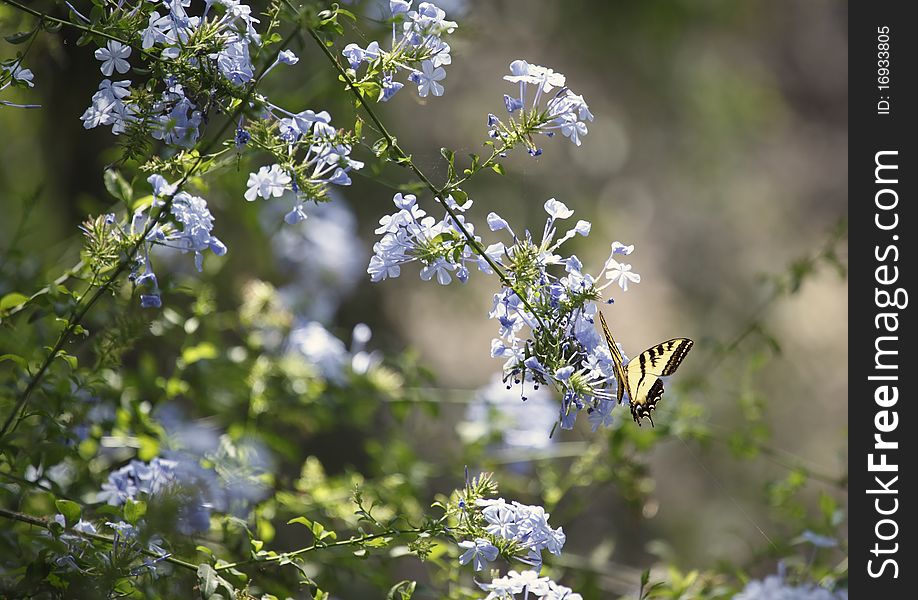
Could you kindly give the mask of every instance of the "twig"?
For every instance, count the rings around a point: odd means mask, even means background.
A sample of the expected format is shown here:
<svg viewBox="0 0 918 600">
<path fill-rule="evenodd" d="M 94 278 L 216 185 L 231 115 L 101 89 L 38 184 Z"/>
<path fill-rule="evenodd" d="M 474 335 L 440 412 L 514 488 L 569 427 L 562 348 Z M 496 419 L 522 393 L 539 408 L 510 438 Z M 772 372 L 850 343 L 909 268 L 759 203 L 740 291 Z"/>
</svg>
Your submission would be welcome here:
<svg viewBox="0 0 918 600">
<path fill-rule="evenodd" d="M 0 508 L 0 517 L 17 521 L 42 528 L 51 531 L 51 522 L 45 519 L 18 512 Z M 161 555 L 148 549 L 142 549 L 139 551 L 145 555 L 163 560 L 194 572 L 198 570 L 198 565 L 185 561 L 170 555 L 164 557 Z M 68 533 L 92 540 L 102 542 L 112 545 L 116 542 L 113 537 L 100 534 L 91 533 L 65 527 Z"/>
<path fill-rule="evenodd" d="M 424 172 L 420 170 L 407 153 L 399 146 L 395 137 L 391 135 L 374 110 L 357 88 L 354 81 L 331 52 L 326 44 L 315 30 L 311 27 L 307 28 L 310 35 L 326 56 L 346 83 L 346 88 L 350 90 L 385 139 L 389 147 L 396 153 L 398 157 L 430 191 L 438 202 L 446 211 L 473 250 L 486 261 L 504 285 L 513 291 L 543 328 L 548 330 L 541 317 L 533 308 L 525 295 L 518 292 L 515 285 L 500 266 L 487 254 L 478 241 L 471 235 L 454 210 L 445 200 L 447 189 L 455 189 L 455 186 L 446 186 L 442 189 L 436 187 Z M 462 181 L 469 179 L 465 177 Z"/>
<path fill-rule="evenodd" d="M 421 529 L 411 529 L 407 530 L 389 530 L 382 532 L 330 543 L 316 543 L 312 545 L 295 551 L 282 553 L 263 558 L 252 558 L 232 563 L 223 564 L 215 567 L 216 572 L 231 569 L 250 564 L 257 563 L 267 563 L 290 559 L 319 549 L 358 545 L 366 542 L 385 537 L 398 537 L 404 535 L 413 535 L 427 532 L 427 530 Z"/>
</svg>

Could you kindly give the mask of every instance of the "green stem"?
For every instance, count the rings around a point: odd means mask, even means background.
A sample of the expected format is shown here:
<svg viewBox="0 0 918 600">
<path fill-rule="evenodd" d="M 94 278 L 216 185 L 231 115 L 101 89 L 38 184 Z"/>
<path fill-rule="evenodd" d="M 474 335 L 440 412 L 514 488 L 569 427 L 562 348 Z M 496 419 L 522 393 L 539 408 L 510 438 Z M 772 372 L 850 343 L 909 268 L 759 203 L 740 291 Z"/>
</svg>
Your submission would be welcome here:
<svg viewBox="0 0 918 600">
<path fill-rule="evenodd" d="M 447 186 L 443 189 L 437 188 L 429 178 L 417 166 L 406 152 L 399 146 L 395 137 L 390 133 L 376 113 L 355 85 L 353 80 L 331 52 L 326 44 L 315 30 L 311 27 L 307 29 L 310 35 L 326 56 L 346 83 L 347 89 L 351 91 L 358 102 L 369 116 L 378 130 L 384 137 L 389 147 L 394 151 L 401 162 L 407 165 L 417 178 L 424 184 L 450 216 L 458 229 L 475 252 L 485 260 L 506 287 L 512 290 L 520 298 L 524 305 L 537 320 L 543 329 L 547 329 L 539 314 L 534 310 L 526 296 L 518 291 L 515 285 L 500 266 L 490 257 L 486 254 L 484 249 L 478 241 L 472 236 L 458 217 L 457 213 L 445 201 L 447 189 L 456 189 L 455 185 Z M 488 159 L 493 160 L 494 155 Z M 468 180 L 467 176 L 462 181 Z"/>
<path fill-rule="evenodd" d="M 83 24 L 70 21 L 50 16 L 45 13 L 22 4 L 14 0 L 0 0 L 1 1 L 21 11 L 34 16 L 44 21 L 68 27 L 118 42 L 135 50 L 150 60 L 168 62 L 167 60 L 129 42 L 116 36 Z"/>
<path fill-rule="evenodd" d="M 0 517 L 17 521 L 42 528 L 51 531 L 51 522 L 47 520 L 23 513 L 0 508 Z M 74 535 L 87 539 L 101 542 L 113 545 L 115 541 L 113 537 L 104 535 L 80 531 L 70 528 L 65 527 L 68 533 Z M 197 571 L 198 565 L 182 560 L 173 556 L 168 556 L 162 559 L 162 560 L 189 570 L 193 572 Z M 161 555 L 147 549 L 141 549 L 140 552 L 147 556 L 159 558 Z"/>
<path fill-rule="evenodd" d="M 405 535 L 414 535 L 428 532 L 427 530 L 421 529 L 410 529 L 408 530 L 389 530 L 382 532 L 335 542 L 329 544 L 323 543 L 316 543 L 312 545 L 292 552 L 288 552 L 262 558 L 258 557 L 217 566 L 214 570 L 221 571 L 231 569 L 254 563 L 269 563 L 290 559 L 320 549 L 360 545 L 369 541 L 385 537 L 397 537 Z"/>
</svg>

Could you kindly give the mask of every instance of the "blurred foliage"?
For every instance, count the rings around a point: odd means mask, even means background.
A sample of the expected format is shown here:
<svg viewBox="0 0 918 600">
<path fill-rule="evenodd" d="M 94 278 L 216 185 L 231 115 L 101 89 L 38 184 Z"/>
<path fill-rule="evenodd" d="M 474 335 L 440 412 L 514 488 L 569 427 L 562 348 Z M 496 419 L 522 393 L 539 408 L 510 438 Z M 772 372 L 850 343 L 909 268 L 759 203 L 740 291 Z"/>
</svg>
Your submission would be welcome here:
<svg viewBox="0 0 918 600">
<path fill-rule="evenodd" d="M 835 10 L 787 3 L 677 2 L 569 2 L 563 9 L 531 8 L 521 24 L 508 21 L 520 3 L 453 3 L 467 37 L 455 52 L 510 43 L 518 26 L 534 46 L 554 39 L 570 65 L 594 52 L 615 68 L 621 100 L 603 100 L 612 115 L 626 102 L 636 121 L 592 132 L 607 144 L 563 173 L 533 173 L 529 184 L 518 175 L 542 168 L 508 159 L 505 178 L 484 170 L 469 188 L 473 196 L 531 217 L 531 197 L 566 196 L 651 245 L 666 230 L 654 279 L 673 279 L 677 322 L 692 319 L 686 335 L 703 332 L 697 350 L 672 382 L 652 430 L 619 418 L 613 428 L 592 433 L 583 427 L 536 447 L 508 447 L 499 428 L 472 440 L 456 434 L 476 396 L 475 367 L 440 368 L 444 361 L 465 366 L 471 351 L 449 323 L 465 323 L 464 304 L 398 281 L 383 292 L 348 280 L 342 268 L 322 269 L 321 231 L 280 248 L 279 219 L 240 198 L 248 165 L 216 161 L 190 183 L 208 196 L 230 254 L 206 262 L 203 274 L 170 262 L 159 279 L 167 305 L 159 312 L 139 308 L 135 287 L 122 277 L 101 288 L 127 250 L 103 216 L 149 202 L 143 174 L 132 161 L 109 169 L 119 156 L 116 142 L 106 131 L 83 132 L 77 117 L 93 92 L 98 64 L 66 28 L 28 38 L 43 110 L 24 113 L 0 108 L 0 127 L 12 143 L 0 153 L 0 188 L 5 216 L 0 227 L 0 418 L 5 421 L 0 456 L 0 597 L 481 598 L 470 568 L 458 563 L 455 511 L 470 473 L 493 472 L 502 497 L 544 506 L 569 539 L 563 555 L 548 558 L 544 572 L 587 598 L 729 598 L 782 563 L 786 580 L 845 588 L 847 569 L 846 501 L 847 481 L 843 414 L 823 428 L 818 415 L 797 426 L 818 431 L 841 457 L 832 469 L 787 443 L 798 411 L 843 405 L 809 400 L 792 371 L 805 351 L 780 316 L 809 290 L 821 290 L 816 303 L 846 286 L 847 230 L 842 199 L 826 181 L 799 183 L 812 202 L 777 209 L 730 193 L 785 176 L 773 154 L 743 155 L 748 140 L 791 123 L 831 118 L 823 114 L 798 116 L 792 96 L 806 96 L 826 81 L 782 86 L 748 46 L 730 40 L 710 51 L 711 37 L 775 31 L 795 11 Z M 294 44 L 302 60 L 278 94 L 332 112 L 339 123 L 359 123 L 364 176 L 340 203 L 358 224 L 350 234 L 368 240 L 389 187 L 416 189 L 401 160 L 389 161 L 323 55 L 306 38 Z M 227 499 L 207 515 L 208 527 L 188 533 L 180 496 L 109 506 L 99 495 L 111 474 L 133 463 L 171 456 L 189 460 L 210 475 L 190 492 Z M 438 150 L 472 129 L 460 107 L 422 121 L 417 107 L 393 105 L 382 113 L 402 144 L 422 149 L 411 156 L 445 180 L 455 175 Z M 665 160 L 644 157 L 660 149 L 685 156 L 657 185 L 673 188 L 688 182 L 684 198 L 662 199 L 657 225 L 639 225 L 645 189 Z M 339 46 L 383 30 L 375 3 L 348 6 L 360 18 L 323 25 Z M 630 125 L 636 171 L 615 167 L 616 141 Z M 0 32 L 30 31 L 33 19 L 0 4 Z M 751 258 L 745 254 L 787 223 L 811 222 Z M 608 97 L 597 62 L 585 62 L 580 77 Z M 470 285 L 465 293 L 481 318 L 490 293 Z M 338 264 L 363 253 L 356 243 L 324 258 Z M 794 53 L 794 65 L 811 74 L 799 51 L 765 39 L 765 47 Z M 486 57 L 450 72 L 451 79 L 497 62 Z M 137 525 L 134 539 L 102 525 L 107 521 Z M 375 331 L 371 342 L 361 342 L 354 325 L 365 322 Z M 74 531 L 81 519 L 98 525 L 98 533 Z M 841 378 L 846 367 L 833 357 L 835 370 L 818 377 Z M 152 542 L 170 553 L 165 561 L 146 550 Z M 62 6 L 48 4 L 52 15 L 68 18 Z M 608 187 L 617 175 L 634 187 Z M 489 49 L 502 63 L 518 57 Z M 826 163 L 816 156 L 809 168 L 822 172 Z M 733 59 L 751 69 L 721 69 Z M 508 24 L 503 38 L 487 23 Z M 639 320 L 657 321 L 652 305 Z M 296 263 L 290 245 L 307 253 Z"/>
</svg>

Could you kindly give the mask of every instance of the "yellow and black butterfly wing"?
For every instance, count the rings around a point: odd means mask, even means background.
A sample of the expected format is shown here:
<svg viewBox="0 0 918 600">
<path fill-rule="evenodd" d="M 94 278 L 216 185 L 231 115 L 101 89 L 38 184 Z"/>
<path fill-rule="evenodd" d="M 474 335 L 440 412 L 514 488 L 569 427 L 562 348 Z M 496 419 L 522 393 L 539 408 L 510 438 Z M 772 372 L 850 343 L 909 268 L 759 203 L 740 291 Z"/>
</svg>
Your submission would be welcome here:
<svg viewBox="0 0 918 600">
<path fill-rule="evenodd" d="M 676 371 L 695 343 L 689 338 L 675 338 L 652 347 L 631 360 L 625 368 L 625 376 L 627 383 L 633 419 L 640 425 L 642 417 L 648 417 L 653 425 L 651 414 L 664 392 L 663 383 L 660 377 L 671 375 Z"/>
<path fill-rule="evenodd" d="M 616 375 L 617 383 L 617 399 L 620 404 L 627 384 L 626 375 L 623 363 L 623 359 L 613 338 L 602 313 L 598 311 L 603 332 L 609 348 L 612 357 Z"/>
</svg>

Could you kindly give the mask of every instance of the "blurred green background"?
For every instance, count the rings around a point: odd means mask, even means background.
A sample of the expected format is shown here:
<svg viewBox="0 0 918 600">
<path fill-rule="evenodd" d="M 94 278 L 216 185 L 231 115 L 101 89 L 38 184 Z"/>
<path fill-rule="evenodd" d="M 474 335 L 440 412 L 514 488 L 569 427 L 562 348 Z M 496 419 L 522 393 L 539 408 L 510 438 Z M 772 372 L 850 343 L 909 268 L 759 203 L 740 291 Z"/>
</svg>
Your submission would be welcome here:
<svg viewBox="0 0 918 600">
<path fill-rule="evenodd" d="M 699 343 L 671 384 L 659 421 L 684 400 L 704 407 L 703 420 L 719 440 L 699 449 L 670 438 L 649 455 L 656 484 L 637 511 L 628 511 L 614 484 L 587 490 L 561 514 L 571 552 L 619 565 L 602 587 L 623 593 L 655 553 L 686 566 L 709 566 L 726 559 L 742 562 L 769 544 L 762 538 L 781 527 L 781 515 L 770 509 L 765 481 L 786 476 L 788 464 L 839 477 L 847 470 L 847 282 L 831 268 L 817 266 L 794 294 L 777 293 L 773 277 L 793 272 L 794 260 L 818 254 L 847 213 L 847 6 L 833 0 L 708 0 L 555 2 L 450 0 L 441 4 L 459 25 L 443 98 L 423 100 L 407 89 L 379 110 L 403 146 L 437 182 L 447 174 L 438 150 L 445 145 L 458 153 L 481 152 L 488 113 L 503 111 L 502 95 L 513 90 L 501 79 L 510 61 L 519 58 L 566 73 L 568 86 L 585 97 L 596 117 L 580 149 L 562 139 L 544 140 L 541 158 L 518 153 L 506 161 L 506 177 L 483 173 L 467 187 L 475 203 L 470 215 L 487 242 L 497 241 L 483 224 L 489 210 L 537 231 L 543 227 L 543 201 L 554 196 L 594 224 L 591 236 L 568 242 L 590 272 L 599 270 L 613 239 L 637 246 L 629 259 L 644 280 L 604 310 L 629 356 L 672 336 L 692 337 Z M 44 282 L 76 262 L 78 223 L 111 207 L 100 173 L 116 156 L 107 130 L 83 131 L 79 118 L 100 78 L 90 48 L 75 49 L 73 34 L 42 35 L 25 64 L 35 72 L 36 88 L 6 98 L 43 104 L 41 111 L 0 108 L 0 250 L 17 259 L 17 270 L 5 272 L 0 294 Z M 366 322 L 375 331 L 371 347 L 391 352 L 414 348 L 437 378 L 432 397 L 443 406 L 437 419 L 419 414 L 405 422 L 420 454 L 433 460 L 460 455 L 457 427 L 468 401 L 501 367 L 487 352 L 497 327 L 487 317 L 496 280 L 474 273 L 468 285 L 423 283 L 409 266 L 398 279 L 372 285 L 367 278 L 337 275 L 335 265 L 368 260 L 378 218 L 392 211 L 391 189 L 358 175 L 338 200 L 354 211 L 358 247 L 319 246 L 329 285 L 342 287 L 336 300 L 314 314 L 345 339 L 355 323 Z M 265 207 L 243 201 L 244 181 L 258 159 L 207 177 L 206 195 L 216 219 L 215 233 L 230 247 L 225 260 L 207 256 L 205 271 L 217 287 L 221 307 L 239 305 L 244 283 L 256 277 L 280 285 L 297 279 L 297 261 L 278 261 L 271 239 L 283 223 L 259 215 Z M 273 101 L 291 110 L 328 109 L 336 126 L 351 127 L 356 114 L 316 47 L 295 48 L 303 60 L 269 83 Z M 490 469 L 535 500 L 540 491 L 533 470 L 567 467 L 571 458 L 560 455 L 522 468 L 482 455 L 473 470 Z M 732 433 L 746 431 L 752 410 L 772 429 L 768 453 L 740 463 L 727 451 Z M 363 45 L 375 35 L 380 8 L 370 2 L 359 22 L 368 39 L 348 29 L 345 38 Z M 583 422 L 554 445 L 588 443 L 594 436 Z M 464 474 L 458 470 L 431 484 L 437 492 L 461 485 Z M 408 172 L 389 166 L 379 176 L 395 185 L 409 181 Z M 20 240 L 12 237 L 29 198 L 36 202 Z M 14 30 L 19 17 L 0 6 L 4 30 Z M 818 482 L 811 496 L 824 489 L 844 500 L 843 488 Z M 840 262 L 846 263 L 847 244 L 837 244 Z M 11 56 L 15 48 L 0 42 L 0 55 Z M 373 161 L 365 147 L 355 157 Z M 626 415 L 619 426 L 634 427 Z"/>
</svg>

